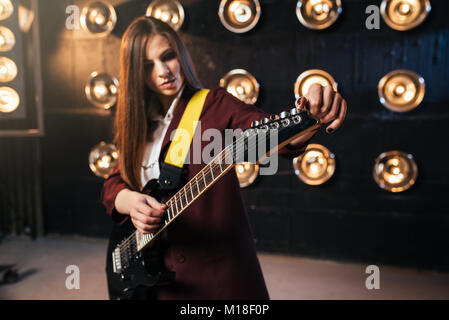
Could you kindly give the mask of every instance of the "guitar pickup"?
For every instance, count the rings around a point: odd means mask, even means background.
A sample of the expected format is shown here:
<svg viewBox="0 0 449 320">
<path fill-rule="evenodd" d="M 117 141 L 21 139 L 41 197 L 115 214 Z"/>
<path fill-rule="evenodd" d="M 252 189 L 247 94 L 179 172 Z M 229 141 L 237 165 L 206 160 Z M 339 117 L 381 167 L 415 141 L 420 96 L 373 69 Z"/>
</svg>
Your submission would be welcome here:
<svg viewBox="0 0 449 320">
<path fill-rule="evenodd" d="M 114 273 L 121 273 L 122 269 L 121 262 L 120 249 L 118 246 L 112 253 L 112 259 L 113 269 Z"/>
</svg>

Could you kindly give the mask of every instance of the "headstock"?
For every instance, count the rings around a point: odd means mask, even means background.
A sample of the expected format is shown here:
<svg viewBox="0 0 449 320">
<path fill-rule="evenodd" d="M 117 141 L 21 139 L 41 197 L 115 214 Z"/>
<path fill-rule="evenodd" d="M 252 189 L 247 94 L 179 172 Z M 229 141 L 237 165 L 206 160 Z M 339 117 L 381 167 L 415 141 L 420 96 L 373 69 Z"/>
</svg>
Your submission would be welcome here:
<svg viewBox="0 0 449 320">
<path fill-rule="evenodd" d="M 260 152 L 261 147 L 265 146 L 265 150 L 270 153 L 276 148 L 281 148 L 297 137 L 314 130 L 322 125 L 319 121 L 311 117 L 307 111 L 300 111 L 296 107 L 282 111 L 278 114 L 271 115 L 268 119 L 267 117 L 252 122 L 251 127 L 245 130 L 241 133 L 243 138 L 242 144 L 244 144 L 244 158 L 251 162 L 251 156 L 248 155 L 248 151 L 256 150 L 256 160 L 259 161 L 267 155 L 263 152 Z"/>
</svg>

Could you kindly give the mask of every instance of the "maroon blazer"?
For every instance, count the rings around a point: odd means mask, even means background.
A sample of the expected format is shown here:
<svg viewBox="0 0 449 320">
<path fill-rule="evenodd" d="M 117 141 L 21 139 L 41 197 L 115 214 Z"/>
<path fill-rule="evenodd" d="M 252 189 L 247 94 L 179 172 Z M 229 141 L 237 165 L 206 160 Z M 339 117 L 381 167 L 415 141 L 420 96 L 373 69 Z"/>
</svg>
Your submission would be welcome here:
<svg viewBox="0 0 449 320">
<path fill-rule="evenodd" d="M 256 253 L 255 243 L 249 223 L 238 180 L 234 170 L 231 170 L 186 209 L 168 229 L 169 248 L 166 252 L 164 260 L 167 268 L 176 272 L 175 282 L 168 286 L 158 288 L 158 299 L 269 299 L 265 283 Z M 268 115 L 261 110 L 252 105 L 245 104 L 222 88 L 216 86 L 208 93 L 200 118 L 202 131 L 211 128 L 216 128 L 223 132 L 227 128 L 247 128 L 253 120 L 259 120 Z M 100 199 L 115 222 L 119 223 L 130 217 L 119 213 L 114 208 L 116 195 L 124 188 L 130 188 L 121 178 L 119 170 L 117 169 L 105 180 Z M 194 92 L 186 87 L 176 108 L 171 122 L 163 141 L 159 160 L 162 164 L 168 148 L 170 134 L 178 125 L 187 103 Z M 195 176 L 204 165 L 204 164 L 185 164 L 179 188 Z M 280 155 L 291 158 L 303 153 L 305 146 L 294 150 L 285 147 L 279 150 Z M 210 142 L 202 142 L 202 147 Z"/>
</svg>

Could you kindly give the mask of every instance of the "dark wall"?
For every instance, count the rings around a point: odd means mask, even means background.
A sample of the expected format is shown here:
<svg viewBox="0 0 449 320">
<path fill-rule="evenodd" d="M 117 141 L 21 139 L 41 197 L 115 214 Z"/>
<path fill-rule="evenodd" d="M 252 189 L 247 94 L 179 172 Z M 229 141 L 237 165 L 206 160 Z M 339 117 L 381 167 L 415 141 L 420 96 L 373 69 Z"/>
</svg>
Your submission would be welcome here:
<svg viewBox="0 0 449 320">
<path fill-rule="evenodd" d="M 291 162 L 282 158 L 278 175 L 259 177 L 255 185 L 243 190 L 258 247 L 262 251 L 267 251 L 371 263 L 384 263 L 449 270 L 449 260 L 446 249 L 449 242 L 448 181 L 446 126 L 448 117 L 449 27 L 447 16 L 449 5 L 447 1 L 431 1 L 433 9 L 424 24 L 410 31 L 400 32 L 391 29 L 381 20 L 381 30 L 366 30 L 365 25 L 365 7 L 380 1 L 343 1 L 343 13 L 334 26 L 322 31 L 308 30 L 300 24 L 295 14 L 296 1 L 261 0 L 262 16 L 258 26 L 248 33 L 240 35 L 229 32 L 221 25 L 217 13 L 219 1 L 182 1 L 188 18 L 181 31 L 205 87 L 216 86 L 220 78 L 231 69 L 244 68 L 254 75 L 261 85 L 261 94 L 257 106 L 273 114 L 294 103 L 293 84 L 298 75 L 307 69 L 318 68 L 328 71 L 339 83 L 339 90 L 348 101 L 349 111 L 343 127 L 332 135 L 319 133 L 313 141 L 325 145 L 336 155 L 337 169 L 334 177 L 324 185 L 315 187 L 305 185 L 294 175 Z M 111 141 L 113 115 L 109 112 L 97 111 L 88 102 L 83 92 L 86 79 L 93 70 L 107 71 L 118 77 L 118 52 L 121 34 L 133 18 L 144 14 L 148 1 L 113 1 L 118 15 L 118 22 L 113 34 L 103 39 L 92 38 L 80 30 L 71 31 L 64 28 L 66 6 L 73 3 L 82 6 L 86 1 L 60 1 L 40 0 L 46 134 L 42 143 L 45 223 L 46 232 L 105 236 L 109 233 L 110 222 L 98 200 L 103 180 L 90 173 L 87 161 L 90 148 L 102 140 Z M 423 102 L 416 110 L 403 114 L 394 113 L 379 105 L 376 84 L 388 72 L 402 68 L 409 69 L 422 75 L 426 82 L 426 94 Z M 375 158 L 382 152 L 394 149 L 409 152 L 415 156 L 419 169 L 418 181 L 410 190 L 396 195 L 382 190 L 372 180 L 372 168 Z"/>
</svg>

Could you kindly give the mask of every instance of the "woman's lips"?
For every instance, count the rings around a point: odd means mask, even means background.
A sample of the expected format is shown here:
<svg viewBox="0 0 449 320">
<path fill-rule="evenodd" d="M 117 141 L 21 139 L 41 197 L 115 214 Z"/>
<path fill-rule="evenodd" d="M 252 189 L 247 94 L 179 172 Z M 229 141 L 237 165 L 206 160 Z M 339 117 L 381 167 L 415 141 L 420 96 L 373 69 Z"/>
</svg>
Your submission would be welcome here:
<svg viewBox="0 0 449 320">
<path fill-rule="evenodd" d="M 161 87 L 159 88 L 166 89 L 173 87 L 175 83 L 175 79 L 172 79 L 172 80 L 165 82 L 159 86 Z"/>
</svg>

